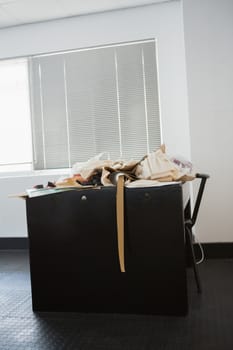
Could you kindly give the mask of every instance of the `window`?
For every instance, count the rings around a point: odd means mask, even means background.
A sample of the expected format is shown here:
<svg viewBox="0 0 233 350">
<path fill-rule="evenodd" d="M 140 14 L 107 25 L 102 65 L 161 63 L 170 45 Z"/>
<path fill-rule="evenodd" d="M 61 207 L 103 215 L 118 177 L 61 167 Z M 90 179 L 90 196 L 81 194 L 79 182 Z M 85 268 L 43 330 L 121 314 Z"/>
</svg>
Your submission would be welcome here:
<svg viewBox="0 0 233 350">
<path fill-rule="evenodd" d="M 15 59 L 13 60 L 6 60 L 0 61 L 0 121 L 1 125 L 0 132 L 0 171 L 23 170 L 27 170 L 31 169 L 32 161 L 32 148 L 31 135 L 30 112 L 28 81 L 28 74 L 27 59 Z"/>
<path fill-rule="evenodd" d="M 101 152 L 108 151 L 112 159 L 127 159 L 132 158 L 139 159 L 147 153 L 157 148 L 160 144 L 160 122 L 157 83 L 156 52 L 154 39 L 144 41 L 120 44 L 31 57 L 29 61 L 30 82 L 31 86 L 32 116 L 34 147 L 34 169 L 47 169 L 71 167 L 74 163 L 84 161 Z"/>
<path fill-rule="evenodd" d="M 111 159 L 139 159 L 147 153 L 159 147 L 161 142 L 158 92 L 157 85 L 156 49 L 154 40 L 141 41 L 34 56 L 28 58 L 4 60 L 0 61 L 0 116 L 1 120 L 0 137 L 0 171 L 31 170 L 69 168 L 76 162 L 82 162 L 101 152 L 108 152 Z"/>
</svg>

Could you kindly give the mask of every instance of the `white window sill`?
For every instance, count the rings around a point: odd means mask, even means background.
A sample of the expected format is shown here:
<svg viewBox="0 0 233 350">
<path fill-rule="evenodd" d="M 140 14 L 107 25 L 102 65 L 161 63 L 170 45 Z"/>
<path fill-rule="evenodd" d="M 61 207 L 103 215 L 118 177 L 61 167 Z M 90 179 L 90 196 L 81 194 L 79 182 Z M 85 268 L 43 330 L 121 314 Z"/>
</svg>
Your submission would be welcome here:
<svg viewBox="0 0 233 350">
<path fill-rule="evenodd" d="M 0 178 L 11 178 L 16 177 L 14 178 L 21 177 L 30 177 L 55 175 L 62 176 L 60 175 L 70 176 L 72 172 L 72 169 L 70 168 L 66 168 L 62 169 L 56 169 L 40 170 L 36 170 L 20 171 L 2 172 L 0 172 Z"/>
</svg>

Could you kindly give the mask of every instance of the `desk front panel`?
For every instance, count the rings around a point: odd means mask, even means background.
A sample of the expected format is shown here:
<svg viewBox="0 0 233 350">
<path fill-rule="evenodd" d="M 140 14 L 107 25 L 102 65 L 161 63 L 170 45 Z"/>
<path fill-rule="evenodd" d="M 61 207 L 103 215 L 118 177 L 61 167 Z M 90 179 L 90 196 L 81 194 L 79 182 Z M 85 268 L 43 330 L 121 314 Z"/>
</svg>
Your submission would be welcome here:
<svg viewBox="0 0 233 350">
<path fill-rule="evenodd" d="M 115 201 L 116 191 L 115 187 L 70 191 L 34 198 L 26 199 L 30 255 L 32 298 L 34 311 L 65 311 L 98 312 L 142 313 L 155 314 L 173 314 L 182 315 L 187 313 L 187 294 L 184 241 L 184 227 L 182 193 L 182 185 L 171 185 L 162 187 L 138 188 L 125 189 L 125 253 L 126 273 L 120 273 L 117 247 L 116 208 Z"/>
</svg>

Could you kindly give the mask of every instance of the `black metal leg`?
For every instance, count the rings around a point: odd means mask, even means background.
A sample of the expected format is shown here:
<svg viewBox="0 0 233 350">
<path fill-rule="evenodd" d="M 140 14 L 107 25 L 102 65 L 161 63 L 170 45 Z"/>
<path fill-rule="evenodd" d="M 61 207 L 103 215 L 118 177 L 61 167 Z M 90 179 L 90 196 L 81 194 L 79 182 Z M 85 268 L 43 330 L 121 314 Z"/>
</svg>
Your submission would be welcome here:
<svg viewBox="0 0 233 350">
<path fill-rule="evenodd" d="M 185 227 L 186 237 L 187 243 L 190 249 L 191 255 L 191 257 L 194 273 L 197 286 L 198 293 L 202 293 L 202 290 L 200 278 L 195 256 L 192 240 L 192 232 L 190 228 L 186 225 Z"/>
</svg>

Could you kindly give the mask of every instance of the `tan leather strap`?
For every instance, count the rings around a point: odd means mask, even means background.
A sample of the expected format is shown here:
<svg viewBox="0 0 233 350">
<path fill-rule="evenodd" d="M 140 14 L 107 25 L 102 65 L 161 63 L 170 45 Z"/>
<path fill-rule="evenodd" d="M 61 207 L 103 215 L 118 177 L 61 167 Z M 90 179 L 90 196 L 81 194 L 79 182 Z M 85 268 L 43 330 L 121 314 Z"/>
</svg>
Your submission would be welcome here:
<svg viewBox="0 0 233 350">
<path fill-rule="evenodd" d="M 117 178 L 117 184 L 116 203 L 116 207 L 117 225 L 117 229 L 118 249 L 118 254 L 121 272 L 125 272 L 124 250 L 124 175 L 120 174 Z"/>
</svg>

